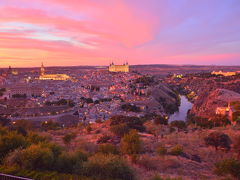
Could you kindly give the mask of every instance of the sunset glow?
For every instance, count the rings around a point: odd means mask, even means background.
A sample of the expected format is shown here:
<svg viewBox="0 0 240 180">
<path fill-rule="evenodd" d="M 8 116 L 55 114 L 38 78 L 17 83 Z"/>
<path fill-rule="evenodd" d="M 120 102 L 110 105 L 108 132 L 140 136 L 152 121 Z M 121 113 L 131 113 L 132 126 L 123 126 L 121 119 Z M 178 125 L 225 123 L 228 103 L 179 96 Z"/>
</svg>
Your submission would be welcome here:
<svg viewBox="0 0 240 180">
<path fill-rule="evenodd" d="M 47 66 L 88 65 L 107 65 L 112 61 L 119 63 L 123 63 L 127 61 L 131 64 L 195 64 L 240 65 L 240 0 L 177 0 L 173 1 L 167 0 L 30 0 L 0 0 L 0 67 L 6 67 L 10 65 L 16 67 L 28 67 L 39 66 L 42 61 Z"/>
</svg>

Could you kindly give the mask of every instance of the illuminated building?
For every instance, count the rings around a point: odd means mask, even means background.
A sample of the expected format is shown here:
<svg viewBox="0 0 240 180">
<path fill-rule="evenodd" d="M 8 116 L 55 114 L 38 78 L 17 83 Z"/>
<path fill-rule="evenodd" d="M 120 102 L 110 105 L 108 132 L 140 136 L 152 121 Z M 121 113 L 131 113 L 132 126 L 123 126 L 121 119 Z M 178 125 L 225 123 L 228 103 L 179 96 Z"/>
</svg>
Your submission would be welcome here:
<svg viewBox="0 0 240 180">
<path fill-rule="evenodd" d="M 15 85 L 9 88 L 9 97 L 11 98 L 15 96 L 13 95 L 19 95 L 29 97 L 38 97 L 42 96 L 43 90 L 42 88 L 33 86 L 29 86 L 24 84 L 20 85 L 22 84 L 18 85 Z"/>
<path fill-rule="evenodd" d="M 62 81 L 71 80 L 71 77 L 65 74 L 45 74 L 45 69 L 42 63 L 39 79 L 42 80 L 60 80 Z"/>
<path fill-rule="evenodd" d="M 218 71 L 214 71 L 210 74 L 214 75 L 218 75 L 229 76 L 233 76 L 237 74 L 236 72 L 226 72 L 220 71 L 216 72 Z"/>
<path fill-rule="evenodd" d="M 129 67 L 128 63 L 121 65 L 114 65 L 114 63 L 111 63 L 109 66 L 108 70 L 110 71 L 108 72 L 129 72 Z"/>
</svg>

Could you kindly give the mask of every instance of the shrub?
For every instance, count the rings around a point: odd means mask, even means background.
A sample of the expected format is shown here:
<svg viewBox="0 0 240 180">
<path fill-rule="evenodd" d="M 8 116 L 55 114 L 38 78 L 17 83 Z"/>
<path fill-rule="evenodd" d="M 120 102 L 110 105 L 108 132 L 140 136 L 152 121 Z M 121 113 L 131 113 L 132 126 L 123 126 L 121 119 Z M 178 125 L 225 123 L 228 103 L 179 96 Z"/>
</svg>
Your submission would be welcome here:
<svg viewBox="0 0 240 180">
<path fill-rule="evenodd" d="M 136 163 L 142 168 L 146 169 L 148 171 L 154 171 L 158 169 L 159 160 L 158 159 L 154 159 L 153 157 L 146 154 L 144 155 L 143 155 L 138 159 Z"/>
<path fill-rule="evenodd" d="M 230 146 L 232 142 L 228 135 L 224 134 L 225 133 L 215 131 L 215 132 L 210 133 L 207 137 L 204 138 L 205 144 L 210 146 L 214 146 L 217 151 L 219 147 L 224 149 L 228 151 L 232 148 Z"/>
<path fill-rule="evenodd" d="M 131 155 L 140 153 L 141 149 L 141 141 L 139 136 L 136 130 L 131 130 L 128 134 L 124 135 L 121 140 L 121 151 L 125 154 Z"/>
<path fill-rule="evenodd" d="M 220 176 L 226 175 L 230 175 L 237 179 L 240 179 L 240 162 L 239 160 L 231 159 L 227 159 L 220 161 L 215 164 L 215 173 Z"/>
<path fill-rule="evenodd" d="M 180 145 L 179 144 L 175 145 L 170 151 L 170 154 L 176 156 L 178 156 L 182 154 L 183 152 L 183 147 Z"/>
<path fill-rule="evenodd" d="M 119 156 L 113 155 L 96 154 L 96 155 L 93 156 L 89 158 L 89 161 L 84 163 L 83 167 L 83 171 L 78 173 L 82 173 L 84 176 L 91 177 L 92 177 L 96 179 L 110 179 L 129 180 L 134 180 L 134 174 L 132 170 L 129 167 Z"/>
<path fill-rule="evenodd" d="M 122 123 L 124 124 L 114 125 L 110 127 L 110 131 L 117 136 L 120 136 L 121 137 L 128 133 L 130 129 L 129 128 L 126 123 Z"/>
<path fill-rule="evenodd" d="M 36 144 L 44 142 L 48 142 L 49 141 L 49 137 L 45 136 L 41 136 L 33 132 L 29 132 L 27 138 L 30 142 L 30 143 L 35 144 Z"/>
<path fill-rule="evenodd" d="M 52 168 L 54 160 L 54 156 L 52 152 L 49 148 L 43 147 L 42 147 L 39 145 L 32 145 L 26 149 L 22 150 L 22 164 L 23 168 L 29 169 L 32 170 L 48 170 Z"/>
<path fill-rule="evenodd" d="M 144 125 L 143 127 L 143 122 L 140 118 L 136 117 L 124 116 L 119 115 L 121 116 L 114 116 L 110 118 L 110 126 L 112 126 L 122 124 L 126 124 L 129 129 L 135 129 L 139 131 L 144 131 L 145 129 Z"/>
<path fill-rule="evenodd" d="M 164 117 L 159 115 L 160 116 L 155 117 L 154 122 L 154 124 L 159 125 L 159 124 L 164 125 L 168 125 L 168 119 Z"/>
<path fill-rule="evenodd" d="M 160 177 L 162 176 L 156 175 L 151 178 L 149 179 L 152 180 L 182 180 L 182 178 L 167 178 L 169 177 L 165 178 Z"/>
<path fill-rule="evenodd" d="M 181 129 L 185 129 L 187 127 L 185 122 L 183 121 L 178 120 L 180 121 L 178 121 L 177 119 L 176 121 L 172 121 L 170 124 L 171 127 L 173 127 L 183 130 Z"/>
<path fill-rule="evenodd" d="M 107 143 L 110 139 L 111 141 L 112 137 L 108 135 L 104 135 L 100 137 L 97 141 L 98 144 L 105 143 Z"/>
<path fill-rule="evenodd" d="M 87 133 L 90 133 L 92 130 L 92 128 L 89 124 L 86 128 Z"/>
<path fill-rule="evenodd" d="M 105 154 L 119 154 L 119 152 L 116 147 L 115 145 L 109 144 L 101 144 L 103 145 L 99 145 L 98 152 Z"/>
<path fill-rule="evenodd" d="M 18 148 L 23 147 L 21 148 L 26 148 L 29 144 L 29 142 L 21 135 L 20 135 L 15 132 L 11 132 L 4 135 L 0 136 L 0 159 L 2 160 L 9 152 L 13 151 Z"/>
<path fill-rule="evenodd" d="M 56 167 L 55 165 L 57 171 L 63 173 L 78 173 L 78 171 L 82 169 L 83 163 L 83 162 L 87 161 L 88 157 L 86 156 L 88 155 L 81 151 L 77 151 L 75 152 L 67 153 L 65 152 L 60 155 L 56 163 Z"/>
<path fill-rule="evenodd" d="M 160 155 L 166 155 L 167 153 L 167 149 L 163 146 L 162 145 L 160 146 L 156 149 L 156 152 Z"/>
<path fill-rule="evenodd" d="M 74 139 L 78 136 L 74 133 L 70 133 L 66 134 L 63 138 L 63 142 L 67 145 L 69 145 L 73 139 Z"/>
</svg>

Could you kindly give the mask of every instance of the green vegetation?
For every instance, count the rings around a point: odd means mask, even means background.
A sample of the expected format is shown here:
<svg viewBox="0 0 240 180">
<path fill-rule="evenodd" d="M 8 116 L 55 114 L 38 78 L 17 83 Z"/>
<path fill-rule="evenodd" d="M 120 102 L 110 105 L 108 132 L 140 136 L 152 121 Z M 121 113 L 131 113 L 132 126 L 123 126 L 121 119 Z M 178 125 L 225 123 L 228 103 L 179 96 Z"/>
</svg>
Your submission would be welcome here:
<svg viewBox="0 0 240 180">
<path fill-rule="evenodd" d="M 128 134 L 124 135 L 121 140 L 121 150 L 123 154 L 133 155 L 138 154 L 141 152 L 141 147 L 142 143 L 138 134 L 136 130 L 131 130 Z"/>
<path fill-rule="evenodd" d="M 141 109 L 135 105 L 129 103 L 127 104 L 123 104 L 121 107 L 122 110 L 130 112 L 141 112 Z"/>
<path fill-rule="evenodd" d="M 210 146 L 214 146 L 217 152 L 218 148 L 221 148 L 227 151 L 229 151 L 231 148 L 231 144 L 232 142 L 228 135 L 221 132 L 217 132 L 217 131 L 211 133 L 206 137 L 204 138 L 205 144 Z"/>
<path fill-rule="evenodd" d="M 135 129 L 139 131 L 144 131 L 145 129 L 144 125 L 143 127 L 143 122 L 140 118 L 136 117 L 122 116 L 114 116 L 110 118 L 110 127 L 112 128 L 114 126 L 119 125 L 126 124 L 122 126 L 124 127 L 122 128 Z"/>
<path fill-rule="evenodd" d="M 61 99 L 58 101 L 52 101 L 54 102 L 47 101 L 45 104 L 45 105 L 50 106 L 57 106 L 68 105 L 70 107 L 74 107 L 75 105 L 73 101 L 71 100 Z"/>
<path fill-rule="evenodd" d="M 170 151 L 170 154 L 176 156 L 178 156 L 182 154 L 183 152 L 183 147 L 180 145 L 179 144 L 175 145 Z"/>
<path fill-rule="evenodd" d="M 122 158 L 118 156 L 119 152 L 115 146 L 111 144 L 104 144 L 99 146 L 97 154 L 88 154 L 80 150 L 68 151 L 57 145 L 49 142 L 49 141 L 46 137 L 42 137 L 32 132 L 27 133 L 26 138 L 15 131 L 10 131 L 4 128 L 0 128 L 0 153 L 1 159 L 0 172 L 9 174 L 37 179 L 51 178 L 56 179 L 77 179 L 102 180 L 106 179 L 131 180 L 135 179 L 133 171 Z M 67 142 L 74 137 L 71 133 L 66 135 Z"/>
<path fill-rule="evenodd" d="M 163 156 L 167 154 L 167 150 L 165 146 L 161 145 L 156 149 L 157 154 L 161 156 Z"/>
<path fill-rule="evenodd" d="M 66 134 L 63 138 L 63 142 L 67 145 L 69 145 L 73 139 L 75 139 L 77 135 L 74 133 L 70 133 Z"/>
<path fill-rule="evenodd" d="M 239 160 L 231 159 L 226 159 L 221 161 L 220 161 L 215 164 L 215 173 L 220 176 L 231 175 L 233 178 L 240 179 L 240 162 Z"/>
<path fill-rule="evenodd" d="M 168 119 L 165 117 L 159 115 L 155 117 L 154 120 L 154 124 L 159 125 L 168 125 Z"/>
<path fill-rule="evenodd" d="M 101 144 L 100 146 L 99 144 L 98 151 L 99 152 L 105 154 L 119 154 L 119 152 L 115 145 L 109 144 Z"/>
<path fill-rule="evenodd" d="M 175 120 L 177 121 L 173 121 L 170 123 L 170 127 L 178 128 L 179 130 L 183 130 L 187 128 L 187 126 L 185 122 L 183 121 Z"/>
</svg>

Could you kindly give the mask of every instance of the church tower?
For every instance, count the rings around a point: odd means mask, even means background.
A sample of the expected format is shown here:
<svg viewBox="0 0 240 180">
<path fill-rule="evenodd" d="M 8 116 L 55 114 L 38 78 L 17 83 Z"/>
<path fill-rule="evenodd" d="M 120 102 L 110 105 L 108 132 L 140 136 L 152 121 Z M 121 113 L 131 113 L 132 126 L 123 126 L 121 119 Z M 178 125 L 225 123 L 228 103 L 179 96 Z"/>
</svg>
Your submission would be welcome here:
<svg viewBox="0 0 240 180">
<path fill-rule="evenodd" d="M 40 71 L 41 76 L 45 74 L 45 69 L 43 64 L 42 62 L 41 69 L 41 73 Z"/>
</svg>

